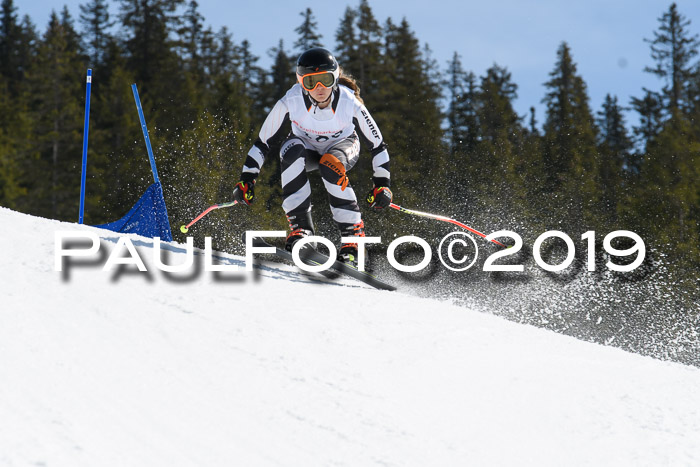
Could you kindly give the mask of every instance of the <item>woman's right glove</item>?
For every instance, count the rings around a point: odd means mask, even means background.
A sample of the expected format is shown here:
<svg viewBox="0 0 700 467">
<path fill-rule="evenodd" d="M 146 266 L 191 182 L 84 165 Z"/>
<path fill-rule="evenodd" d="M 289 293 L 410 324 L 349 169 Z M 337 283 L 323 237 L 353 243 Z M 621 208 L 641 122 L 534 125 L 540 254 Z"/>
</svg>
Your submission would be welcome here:
<svg viewBox="0 0 700 467">
<path fill-rule="evenodd" d="M 391 191 L 388 187 L 377 187 L 375 186 L 368 194 L 366 199 L 372 208 L 379 210 L 389 207 L 392 201 L 393 195 Z"/>
<path fill-rule="evenodd" d="M 236 185 L 233 191 L 233 198 L 240 203 L 244 203 L 249 206 L 254 200 L 254 190 L 255 180 L 248 182 L 241 180 Z"/>
</svg>

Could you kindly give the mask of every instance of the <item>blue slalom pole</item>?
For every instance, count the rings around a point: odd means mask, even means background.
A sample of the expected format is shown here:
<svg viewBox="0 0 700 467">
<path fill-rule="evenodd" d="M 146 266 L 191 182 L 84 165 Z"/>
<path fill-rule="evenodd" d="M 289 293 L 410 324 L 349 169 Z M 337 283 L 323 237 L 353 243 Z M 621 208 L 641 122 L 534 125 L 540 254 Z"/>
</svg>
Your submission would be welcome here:
<svg viewBox="0 0 700 467">
<path fill-rule="evenodd" d="M 92 69 L 87 69 L 86 88 L 86 100 L 85 107 L 84 126 L 83 145 L 82 160 L 81 183 L 79 217 L 79 224 L 83 224 L 84 216 L 85 193 L 86 181 L 87 152 L 88 144 L 89 122 L 91 88 L 92 74 Z"/>
<path fill-rule="evenodd" d="M 136 84 L 132 84 L 132 89 L 140 120 L 150 162 L 151 168 L 155 182 L 160 184 L 153 153 L 143 111 L 138 92 Z"/>
</svg>

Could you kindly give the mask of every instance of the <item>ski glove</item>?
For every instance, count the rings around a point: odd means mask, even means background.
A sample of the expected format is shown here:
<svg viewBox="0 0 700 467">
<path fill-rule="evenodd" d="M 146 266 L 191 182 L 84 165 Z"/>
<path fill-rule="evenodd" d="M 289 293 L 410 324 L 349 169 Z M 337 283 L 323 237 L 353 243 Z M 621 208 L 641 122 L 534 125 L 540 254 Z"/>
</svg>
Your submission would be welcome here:
<svg viewBox="0 0 700 467">
<path fill-rule="evenodd" d="M 241 180 L 236 185 L 233 192 L 233 198 L 237 201 L 242 204 L 250 205 L 254 200 L 254 188 L 255 180 L 248 182 Z"/>
<path fill-rule="evenodd" d="M 366 199 L 372 208 L 379 210 L 389 207 L 392 201 L 393 195 L 391 191 L 388 187 L 375 187 L 368 194 Z"/>
</svg>

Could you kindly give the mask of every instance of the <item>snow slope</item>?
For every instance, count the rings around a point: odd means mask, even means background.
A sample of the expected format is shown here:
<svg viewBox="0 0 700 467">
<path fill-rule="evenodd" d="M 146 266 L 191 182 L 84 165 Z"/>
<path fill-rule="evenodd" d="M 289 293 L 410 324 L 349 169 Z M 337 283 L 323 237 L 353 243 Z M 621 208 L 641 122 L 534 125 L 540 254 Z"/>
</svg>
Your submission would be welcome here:
<svg viewBox="0 0 700 467">
<path fill-rule="evenodd" d="M 315 282 L 290 267 L 269 263 L 262 264 L 259 279 L 218 278 L 204 271 L 179 281 L 159 272 L 114 274 L 95 267 L 70 267 L 67 277 L 54 270 L 54 232 L 58 230 L 92 230 L 104 237 L 103 249 L 114 245 L 118 236 L 111 232 L 32 217 L 0 208 L 0 291 L 0 466 L 293 466 L 604 465 L 625 466 L 700 465 L 700 369 L 664 362 L 517 324 L 493 316 L 402 292 L 381 292 L 347 281 L 345 286 Z M 181 246 L 171 244 L 173 265 L 182 261 Z M 139 239 L 141 256 L 150 256 L 150 239 Z M 229 263 L 240 263 L 240 258 L 224 255 Z"/>
</svg>

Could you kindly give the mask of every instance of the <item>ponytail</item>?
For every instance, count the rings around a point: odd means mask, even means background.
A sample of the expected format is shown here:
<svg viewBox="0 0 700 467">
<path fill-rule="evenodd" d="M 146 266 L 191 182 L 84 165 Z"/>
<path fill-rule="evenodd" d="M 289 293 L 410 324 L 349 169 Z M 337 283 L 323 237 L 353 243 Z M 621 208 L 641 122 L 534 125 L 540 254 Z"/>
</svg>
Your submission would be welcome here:
<svg viewBox="0 0 700 467">
<path fill-rule="evenodd" d="M 345 73 L 341 66 L 340 71 L 340 75 L 338 79 L 338 84 L 345 86 L 349 88 L 354 91 L 355 98 L 360 101 L 360 103 L 364 104 L 363 100 L 360 95 L 360 88 L 355 78 L 350 75 Z"/>
</svg>

